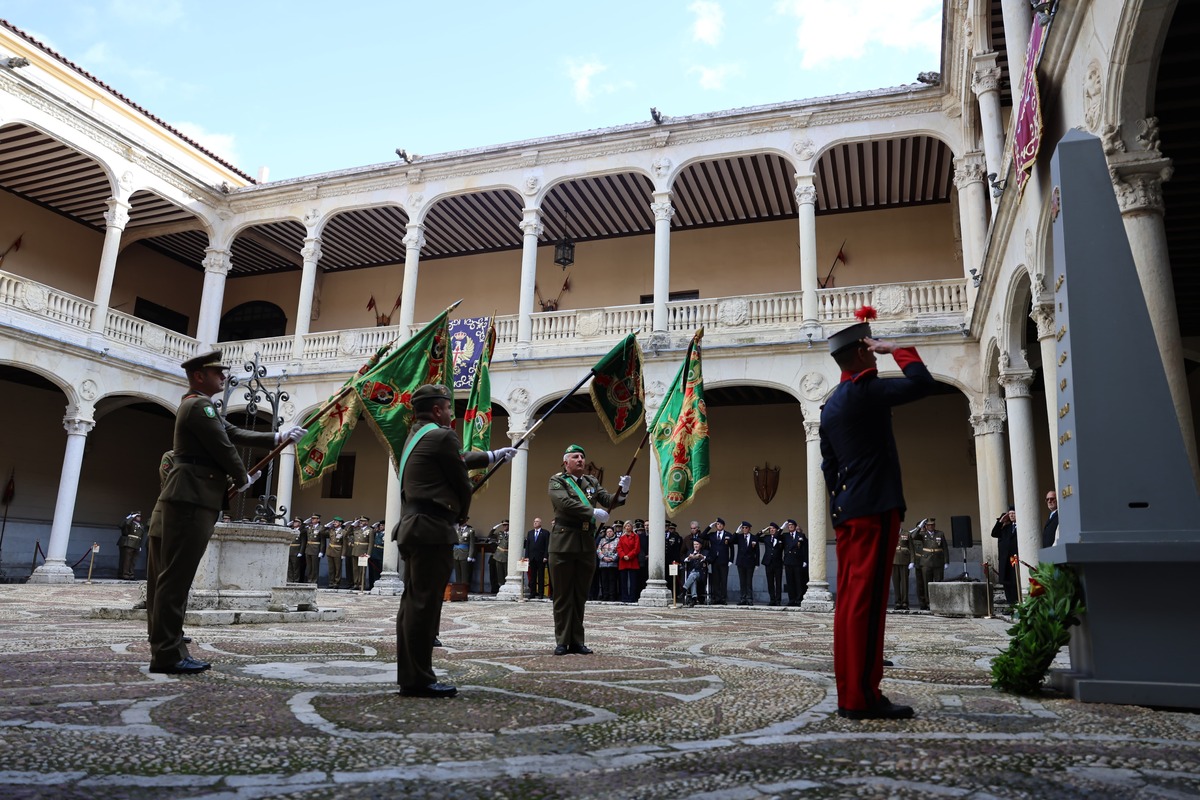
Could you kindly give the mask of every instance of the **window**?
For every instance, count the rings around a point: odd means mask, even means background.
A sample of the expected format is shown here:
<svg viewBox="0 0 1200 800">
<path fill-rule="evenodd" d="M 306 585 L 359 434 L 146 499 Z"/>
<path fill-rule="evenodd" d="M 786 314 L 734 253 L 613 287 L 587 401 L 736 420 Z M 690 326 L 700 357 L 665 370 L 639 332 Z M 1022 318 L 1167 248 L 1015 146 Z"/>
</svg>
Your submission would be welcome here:
<svg viewBox="0 0 1200 800">
<path fill-rule="evenodd" d="M 286 333 L 287 318 L 283 311 L 275 304 L 264 301 L 251 301 L 237 306 L 224 314 L 219 325 L 218 341 L 239 341 L 282 336 Z"/>
<path fill-rule="evenodd" d="M 356 458 L 355 454 L 341 454 L 338 459 L 336 469 L 324 476 L 322 488 L 322 498 L 335 499 L 349 499 L 353 497 L 353 488 Z"/>
<path fill-rule="evenodd" d="M 701 298 L 698 290 L 688 290 L 684 291 L 669 292 L 668 301 L 676 301 L 697 300 Z M 647 295 L 641 295 L 640 304 L 649 304 L 654 302 L 654 297 L 652 293 Z"/>
<path fill-rule="evenodd" d="M 188 316 L 147 300 L 141 297 L 137 297 L 134 304 L 133 316 L 159 326 L 186 336 L 188 332 L 188 326 L 189 320 Z"/>
</svg>

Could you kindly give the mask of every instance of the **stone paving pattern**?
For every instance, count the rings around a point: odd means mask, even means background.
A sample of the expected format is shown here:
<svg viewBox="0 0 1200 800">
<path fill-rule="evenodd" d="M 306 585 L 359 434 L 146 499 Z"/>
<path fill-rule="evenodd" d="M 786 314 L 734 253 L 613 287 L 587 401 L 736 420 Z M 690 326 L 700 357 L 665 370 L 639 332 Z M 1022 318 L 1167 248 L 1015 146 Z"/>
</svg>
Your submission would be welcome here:
<svg viewBox="0 0 1200 800">
<path fill-rule="evenodd" d="M 589 603 L 587 640 L 595 655 L 554 657 L 550 603 L 476 601 L 447 604 L 434 665 L 462 691 L 452 700 L 401 698 L 395 690 L 394 598 L 321 591 L 319 604 L 345 610 L 339 622 L 192 628 L 194 654 L 215 664 L 201 676 L 149 675 L 143 622 L 88 618 L 92 607 L 134 605 L 137 583 L 60 586 L 0 585 L 0 798 L 246 799 L 253 798 L 706 798 L 739 800 L 762 797 L 1200 798 L 1200 714 L 1135 707 L 1082 704 L 1048 693 L 1034 699 L 1009 696 L 990 689 L 989 658 L 1005 646 L 1007 622 L 898 613 L 889 618 L 885 691 L 893 701 L 915 705 L 918 717 L 905 723 L 838 719 L 832 680 L 832 615 L 761 608 L 654 609 Z"/>
</svg>

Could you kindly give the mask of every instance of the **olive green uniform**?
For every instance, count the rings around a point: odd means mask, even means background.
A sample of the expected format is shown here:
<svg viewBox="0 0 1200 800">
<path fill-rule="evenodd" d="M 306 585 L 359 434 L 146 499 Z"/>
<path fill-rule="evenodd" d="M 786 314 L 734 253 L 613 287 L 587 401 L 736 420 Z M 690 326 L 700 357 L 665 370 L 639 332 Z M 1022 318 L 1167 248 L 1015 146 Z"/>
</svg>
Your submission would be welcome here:
<svg viewBox="0 0 1200 800">
<path fill-rule="evenodd" d="M 254 432 L 238 428 L 220 417 L 211 399 L 190 390 L 184 397 L 176 416 L 173 447 L 174 463 L 159 498 L 162 509 L 162 538 L 156 590 L 151 611 L 151 667 L 168 668 L 190 656 L 182 640 L 182 628 L 190 587 L 212 534 L 231 478 L 239 484 L 247 477 L 247 470 L 233 444 L 271 448 L 276 436 L 270 432 Z"/>
<path fill-rule="evenodd" d="M 949 544 L 943 532 L 935 530 L 919 532 L 915 537 L 915 557 L 917 561 L 917 584 L 919 600 L 922 609 L 928 609 L 929 605 L 928 584 L 944 580 L 944 571 L 949 559 Z"/>
<path fill-rule="evenodd" d="M 287 581 L 292 582 L 302 582 L 305 563 L 305 526 L 301 523 L 293 528 L 293 540 L 289 545 L 287 567 Z"/>
<path fill-rule="evenodd" d="M 304 559 L 305 569 L 302 581 L 315 584 L 318 580 L 322 539 L 324 531 L 319 520 L 314 522 L 310 520 L 301 527 L 305 533 Z"/>
<path fill-rule="evenodd" d="M 355 588 L 366 588 L 364 580 L 368 568 L 359 565 L 359 556 L 369 556 L 372 540 L 373 529 L 364 523 L 354 530 L 350 545 L 350 551 L 353 567 L 353 579 Z"/>
<path fill-rule="evenodd" d="M 914 560 L 914 546 L 913 535 L 907 531 L 901 531 L 896 549 L 893 558 L 893 570 L 894 608 L 904 610 L 908 609 L 910 592 L 909 585 L 909 566 Z"/>
<path fill-rule="evenodd" d="M 605 491 L 594 476 L 584 474 L 577 480 L 562 471 L 550 478 L 548 490 L 554 513 L 554 522 L 548 547 L 550 576 L 553 589 L 553 610 L 556 644 L 567 648 L 585 644 L 583 619 L 586 601 L 596 564 L 596 533 L 598 529 L 593 514 L 594 507 L 614 508 L 624 504 L 624 499 Z"/>
<path fill-rule="evenodd" d="M 325 557 L 328 574 L 327 588 L 332 589 L 340 588 L 342 579 L 342 569 L 343 542 L 346 532 L 343 524 L 335 522 L 335 526 L 326 530 L 327 539 L 325 549 Z"/>
<path fill-rule="evenodd" d="M 140 514 L 128 517 L 121 526 L 121 535 L 118 540 L 117 544 L 119 551 L 119 561 L 118 578 L 124 580 L 133 580 L 136 558 L 146 534 L 146 528 L 140 520 Z"/>
<path fill-rule="evenodd" d="M 401 687 L 421 687 L 437 682 L 432 665 L 433 641 L 438 631 L 445 587 L 449 580 L 453 563 L 452 549 L 458 540 L 455 523 L 465 520 L 470 510 L 472 485 L 468 477 L 468 468 L 486 467 L 489 455 L 483 452 L 462 453 L 459 437 L 452 429 L 435 426 L 420 437 L 409 453 L 400 477 L 402 493 L 402 518 L 392 533 L 404 562 L 404 589 L 397 617 L 397 680 Z M 412 423 L 409 440 L 418 436 L 428 423 L 417 416 Z"/>
</svg>

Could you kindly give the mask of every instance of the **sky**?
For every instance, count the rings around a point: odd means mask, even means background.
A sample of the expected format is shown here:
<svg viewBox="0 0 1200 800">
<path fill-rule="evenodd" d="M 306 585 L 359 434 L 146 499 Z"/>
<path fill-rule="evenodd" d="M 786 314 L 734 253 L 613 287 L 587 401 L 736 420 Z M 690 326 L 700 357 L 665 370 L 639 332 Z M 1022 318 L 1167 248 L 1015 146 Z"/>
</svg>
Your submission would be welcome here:
<svg viewBox="0 0 1200 800">
<path fill-rule="evenodd" d="M 919 71 L 940 70 L 941 0 L 613 0 L 603 3 L 562 0 L 461 0 L 457 2 L 261 0 L 2 0 L 0 15 L 247 173 L 268 167 L 270 181 L 396 160 L 395 149 L 426 155 L 647 121 L 654 106 L 667 118 L 914 83 Z"/>
</svg>

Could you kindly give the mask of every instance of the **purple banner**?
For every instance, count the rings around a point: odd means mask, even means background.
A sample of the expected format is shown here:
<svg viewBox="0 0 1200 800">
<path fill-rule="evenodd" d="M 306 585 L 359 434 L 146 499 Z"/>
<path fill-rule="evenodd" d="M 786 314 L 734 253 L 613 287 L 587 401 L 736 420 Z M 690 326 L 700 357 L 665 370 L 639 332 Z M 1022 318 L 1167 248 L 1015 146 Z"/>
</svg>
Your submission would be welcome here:
<svg viewBox="0 0 1200 800">
<path fill-rule="evenodd" d="M 483 342 L 488 330 L 490 319 L 487 317 L 450 320 L 450 339 L 454 361 L 454 388 L 469 391 L 476 371 L 479 357 L 483 350 Z"/>
<path fill-rule="evenodd" d="M 1018 105 L 1013 144 L 1013 156 L 1018 192 L 1022 194 L 1036 160 L 1040 149 L 1043 126 L 1040 105 L 1040 95 L 1036 73 L 1049 29 L 1053 17 L 1038 13 L 1034 16 L 1024 68 L 1020 99 Z"/>
</svg>

